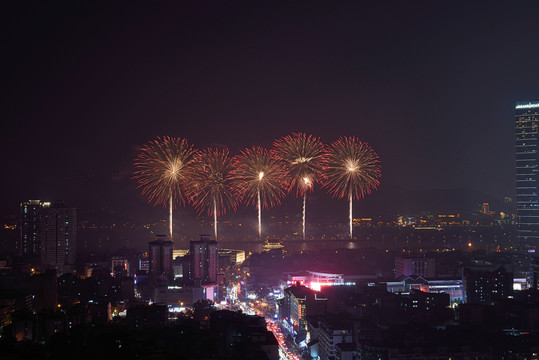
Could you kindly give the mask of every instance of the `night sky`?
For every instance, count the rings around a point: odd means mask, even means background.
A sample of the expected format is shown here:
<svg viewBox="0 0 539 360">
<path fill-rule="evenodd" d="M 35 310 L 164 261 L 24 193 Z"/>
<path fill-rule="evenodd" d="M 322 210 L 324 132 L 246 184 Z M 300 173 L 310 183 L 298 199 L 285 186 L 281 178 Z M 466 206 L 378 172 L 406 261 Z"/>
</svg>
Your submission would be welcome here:
<svg viewBox="0 0 539 360">
<path fill-rule="evenodd" d="M 12 2 L 2 8 L 2 121 L 1 139 L 2 189 L 0 196 L 0 216 L 16 213 L 21 199 L 66 200 L 78 207 L 106 206 L 130 202 L 134 212 L 148 209 L 129 176 L 138 147 L 160 135 L 183 137 L 198 148 L 224 143 L 234 153 L 254 144 L 270 146 L 274 139 L 296 131 L 308 132 L 328 143 L 343 135 L 353 135 L 368 142 L 381 157 L 383 174 L 381 189 L 394 186 L 416 190 L 465 188 L 478 190 L 497 199 L 514 195 L 514 102 L 539 99 L 539 2 L 439 1 L 320 2 L 316 1 L 174 2 L 141 2 L 105 4 L 92 2 Z"/>
</svg>

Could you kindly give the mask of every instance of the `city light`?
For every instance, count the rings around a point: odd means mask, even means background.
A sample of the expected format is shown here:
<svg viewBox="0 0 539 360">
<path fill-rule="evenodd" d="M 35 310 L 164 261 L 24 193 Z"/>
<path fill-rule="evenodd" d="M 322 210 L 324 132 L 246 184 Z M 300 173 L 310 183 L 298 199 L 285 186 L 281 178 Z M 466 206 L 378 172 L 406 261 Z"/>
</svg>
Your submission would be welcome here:
<svg viewBox="0 0 539 360">
<path fill-rule="evenodd" d="M 526 104 L 517 104 L 515 107 L 515 109 L 524 109 L 539 108 L 539 103 L 532 103 L 530 102 Z"/>
<path fill-rule="evenodd" d="M 2 147 L 3 194 L 0 230 L 0 358 L 133 358 L 319 360 L 340 359 L 539 359 L 539 101 L 537 97 L 539 1 L 513 7 L 463 2 L 340 2 L 273 2 L 268 4 L 136 2 L 85 6 L 10 1 L 4 4 L 5 100 Z"/>
</svg>

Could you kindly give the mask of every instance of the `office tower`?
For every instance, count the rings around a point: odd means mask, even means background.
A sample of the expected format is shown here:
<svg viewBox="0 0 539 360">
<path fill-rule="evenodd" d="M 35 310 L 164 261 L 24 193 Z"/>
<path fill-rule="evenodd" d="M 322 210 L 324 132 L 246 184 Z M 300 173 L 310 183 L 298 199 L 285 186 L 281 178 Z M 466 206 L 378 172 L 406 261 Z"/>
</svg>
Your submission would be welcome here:
<svg viewBox="0 0 539 360">
<path fill-rule="evenodd" d="M 218 261 L 217 241 L 211 240 L 209 235 L 201 235 L 201 239 L 198 241 L 190 241 L 190 252 L 191 256 L 190 273 L 191 280 L 200 281 L 202 284 L 207 283 L 217 283 Z"/>
<path fill-rule="evenodd" d="M 72 272 L 76 261 L 76 208 L 67 208 L 64 203 L 58 202 L 49 207 L 44 207 L 41 212 L 40 218 L 41 264 L 44 269 L 56 269 L 59 275 Z"/>
<path fill-rule="evenodd" d="M 305 337 L 306 329 L 306 323 L 307 317 L 314 316 L 321 316 L 327 314 L 327 298 L 319 295 L 321 293 L 304 286 L 298 285 L 294 285 L 284 290 L 284 298 L 280 301 L 279 312 L 279 318 L 288 320 L 293 328 L 293 333 L 296 334 L 296 339 Z"/>
<path fill-rule="evenodd" d="M 20 241 L 21 255 L 27 257 L 39 257 L 41 250 L 41 237 L 40 232 L 41 216 L 44 210 L 50 207 L 50 202 L 43 202 L 40 200 L 29 200 L 21 202 L 20 207 L 20 222 L 21 236 Z"/>
<path fill-rule="evenodd" d="M 168 239 L 167 235 L 157 235 L 157 240 L 149 242 L 149 275 L 155 279 L 172 280 L 173 276 L 173 242 Z"/>
<path fill-rule="evenodd" d="M 539 118 L 539 101 L 532 101 L 530 102 L 517 102 L 516 106 L 515 127 L 516 173 L 517 215 L 518 227 L 517 232 L 518 238 L 522 245 L 530 247 L 535 247 L 539 242 L 539 199 L 538 194 L 539 148 L 538 132 Z"/>
</svg>

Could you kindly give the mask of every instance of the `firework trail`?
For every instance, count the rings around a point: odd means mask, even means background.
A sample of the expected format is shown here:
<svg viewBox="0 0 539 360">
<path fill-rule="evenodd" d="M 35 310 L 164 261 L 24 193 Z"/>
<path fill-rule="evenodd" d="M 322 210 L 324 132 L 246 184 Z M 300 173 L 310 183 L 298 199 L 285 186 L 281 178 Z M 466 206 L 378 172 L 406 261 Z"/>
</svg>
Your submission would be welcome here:
<svg viewBox="0 0 539 360">
<path fill-rule="evenodd" d="M 286 195 L 287 183 L 286 171 L 276 158 L 272 157 L 267 149 L 260 147 L 253 147 L 244 150 L 237 157 L 237 164 L 234 174 L 238 188 L 238 193 L 247 205 L 251 204 L 256 206 L 258 210 L 258 228 L 259 238 L 262 239 L 261 214 L 262 209 L 274 206 L 280 204 L 280 200 Z"/>
<path fill-rule="evenodd" d="M 196 152 L 191 145 L 188 144 L 186 140 L 174 137 L 164 136 L 156 139 L 143 146 L 134 161 L 135 169 L 133 177 L 138 183 L 142 196 L 146 197 L 149 203 L 157 205 L 169 206 L 169 228 L 171 240 L 173 235 L 172 226 L 172 215 L 173 207 L 184 204 L 186 199 L 184 188 L 190 177 L 193 157 Z"/>
<path fill-rule="evenodd" d="M 274 142 L 272 152 L 284 165 L 290 180 L 290 191 L 295 187 L 297 196 L 303 196 L 303 219 L 302 223 L 303 237 L 304 241 L 306 237 L 305 227 L 306 213 L 306 204 L 307 192 L 311 191 L 321 172 L 325 153 L 323 144 L 318 138 L 302 133 L 293 133 Z"/>
<path fill-rule="evenodd" d="M 216 149 L 206 149 L 199 152 L 195 158 L 194 162 L 193 173 L 191 178 L 192 182 L 189 193 L 192 202 L 199 213 L 205 212 L 214 217 L 214 229 L 215 239 L 218 240 L 218 225 L 217 218 L 230 209 L 236 209 L 237 205 L 237 201 L 234 177 L 233 173 L 235 166 L 234 160 L 230 157 L 228 149 Z"/>
<path fill-rule="evenodd" d="M 324 161 L 323 186 L 336 198 L 343 198 L 347 197 L 349 200 L 349 225 L 350 237 L 352 240 L 352 200 L 362 198 L 378 188 L 381 175 L 380 161 L 378 156 L 367 143 L 360 141 L 354 137 L 342 137 L 328 146 L 327 157 Z"/>
</svg>

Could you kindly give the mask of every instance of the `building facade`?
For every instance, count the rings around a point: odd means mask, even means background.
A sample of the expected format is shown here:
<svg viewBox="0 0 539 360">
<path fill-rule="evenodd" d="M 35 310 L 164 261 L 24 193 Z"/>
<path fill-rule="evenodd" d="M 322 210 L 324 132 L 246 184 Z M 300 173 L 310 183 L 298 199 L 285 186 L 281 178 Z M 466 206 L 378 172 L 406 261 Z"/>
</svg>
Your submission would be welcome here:
<svg viewBox="0 0 539 360">
<path fill-rule="evenodd" d="M 538 126 L 539 124 L 539 101 L 532 101 L 530 102 L 517 102 L 515 110 L 515 140 L 516 162 L 516 185 L 517 203 L 518 239 L 522 245 L 534 248 L 539 244 L 539 198 L 538 194 L 539 148 Z"/>
<path fill-rule="evenodd" d="M 20 238 L 20 245 L 21 255 L 25 257 L 39 257 L 41 253 L 41 236 L 40 232 L 41 226 L 41 217 L 44 213 L 45 210 L 51 206 L 51 202 L 44 202 L 40 200 L 30 200 L 21 202 L 20 207 L 20 227 L 21 231 Z"/>
<path fill-rule="evenodd" d="M 201 235 L 200 241 L 190 241 L 190 275 L 191 279 L 202 284 L 213 283 L 217 283 L 218 265 L 218 253 L 217 242 L 211 239 L 210 235 Z"/>
<path fill-rule="evenodd" d="M 306 317 L 324 315 L 327 313 L 327 298 L 319 296 L 318 292 L 304 286 L 298 285 L 294 285 L 284 290 L 284 295 L 279 308 L 279 318 L 287 325 L 295 339 L 299 343 L 306 338 L 307 329 L 306 326 Z"/>
<path fill-rule="evenodd" d="M 463 273 L 464 303 L 469 304 L 492 304 L 497 300 L 504 299 L 511 295 L 513 291 L 513 274 L 506 271 L 504 267 L 492 265 L 483 267 L 467 267 L 463 268 Z"/>
<path fill-rule="evenodd" d="M 72 272 L 74 268 L 76 260 L 77 219 L 76 208 L 71 208 L 60 202 L 48 207 L 44 207 L 41 212 L 40 221 L 41 264 L 44 269 L 56 269 L 59 275 Z"/>
<path fill-rule="evenodd" d="M 320 360 L 331 360 L 336 359 L 336 346 L 340 344 L 348 344 L 355 348 L 352 344 L 353 338 L 352 332 L 353 332 L 353 323 L 347 319 L 326 317 L 320 320 L 319 325 L 319 352 Z M 341 356 L 342 354 L 342 349 L 346 348 L 345 346 L 341 346 Z"/>
<path fill-rule="evenodd" d="M 432 258 L 415 258 L 395 257 L 395 277 L 397 278 L 403 275 L 407 276 L 416 275 L 426 278 L 433 278 L 436 276 L 435 267 L 435 260 Z"/>
<path fill-rule="evenodd" d="M 167 235 L 158 235 L 156 240 L 149 243 L 149 274 L 153 279 L 173 280 L 173 242 L 167 239 Z"/>
<path fill-rule="evenodd" d="M 112 259 L 111 269 L 111 273 L 115 277 L 124 277 L 131 276 L 130 268 L 130 264 L 129 260 L 125 257 L 121 256 L 113 256 Z"/>
</svg>

